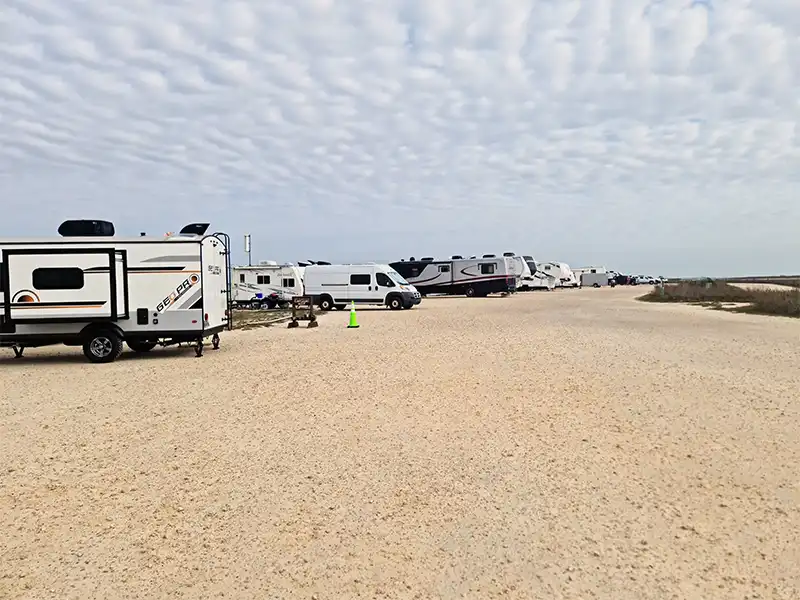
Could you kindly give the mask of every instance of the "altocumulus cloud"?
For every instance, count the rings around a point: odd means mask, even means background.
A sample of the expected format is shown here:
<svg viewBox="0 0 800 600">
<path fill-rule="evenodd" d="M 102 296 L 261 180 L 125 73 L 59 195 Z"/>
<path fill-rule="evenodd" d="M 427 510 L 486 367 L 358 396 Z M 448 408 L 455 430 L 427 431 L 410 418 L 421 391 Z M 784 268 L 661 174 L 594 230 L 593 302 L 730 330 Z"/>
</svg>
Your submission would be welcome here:
<svg viewBox="0 0 800 600">
<path fill-rule="evenodd" d="M 249 230 L 259 259 L 385 260 L 411 255 L 515 251 L 575 263 L 604 263 L 624 269 L 682 274 L 799 271 L 798 133 L 800 65 L 800 13 L 794 0 L 275 0 L 3 0 L 0 23 L 0 235 L 51 234 L 64 217 L 110 218 L 121 231 L 161 233 L 195 220 L 209 220 L 236 237 Z"/>
</svg>

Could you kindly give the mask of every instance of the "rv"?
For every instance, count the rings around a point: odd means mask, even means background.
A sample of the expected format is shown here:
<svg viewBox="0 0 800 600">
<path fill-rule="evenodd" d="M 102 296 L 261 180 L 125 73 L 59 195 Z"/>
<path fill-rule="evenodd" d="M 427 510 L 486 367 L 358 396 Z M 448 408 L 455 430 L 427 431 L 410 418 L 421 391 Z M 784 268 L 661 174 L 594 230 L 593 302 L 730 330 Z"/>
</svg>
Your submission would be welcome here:
<svg viewBox="0 0 800 600">
<path fill-rule="evenodd" d="M 531 274 L 528 276 L 523 276 L 520 289 L 524 291 L 542 289 L 552 291 L 556 285 L 556 278 L 552 275 L 545 272 L 540 269 L 538 264 L 532 256 L 526 255 L 522 257 L 527 265 Z"/>
<path fill-rule="evenodd" d="M 583 272 L 581 275 L 581 287 L 585 286 L 597 288 L 608 286 L 610 282 L 608 273 L 604 272 Z"/>
<path fill-rule="evenodd" d="M 421 302 L 421 296 L 415 287 L 388 265 L 375 263 L 334 265 L 317 263 L 306 266 L 304 276 L 305 294 L 312 297 L 312 302 L 323 310 L 344 309 L 347 303 L 382 305 L 387 306 L 393 310 L 409 309 Z"/>
<path fill-rule="evenodd" d="M 511 252 L 506 252 L 502 255 L 510 262 L 511 269 L 516 279 L 516 289 L 521 289 L 524 280 L 532 276 L 532 272 L 527 262 L 523 257 Z"/>
<path fill-rule="evenodd" d="M 302 268 L 289 263 L 279 265 L 276 261 L 264 261 L 254 266 L 238 266 L 233 268 L 233 301 L 235 306 L 239 307 L 262 308 L 274 308 L 279 305 L 285 306 L 290 303 L 293 297 L 304 295 L 303 278 L 303 272 Z"/>
<path fill-rule="evenodd" d="M 231 291 L 229 265 L 229 237 L 222 233 L 207 235 L 208 223 L 187 225 L 178 235 L 160 237 L 116 238 L 112 222 L 75 220 L 62 223 L 58 230 L 60 238 L 16 240 L 0 240 L 0 347 L 10 347 L 20 359 L 25 348 L 53 345 L 82 346 L 85 357 L 93 363 L 109 363 L 120 357 L 124 341 L 133 352 L 147 352 L 156 347 L 184 343 L 194 344 L 197 356 L 201 356 L 205 339 L 210 336 L 213 348 L 219 348 L 219 333 L 230 326 Z"/>
<path fill-rule="evenodd" d="M 602 266 L 590 266 L 574 269 L 573 271 L 581 287 L 585 285 L 588 285 L 592 287 L 600 287 L 608 284 L 608 270 Z M 607 277 L 605 283 L 601 283 L 602 277 L 589 277 L 584 282 L 583 274 L 588 274 L 592 275 L 599 274 L 603 274 Z"/>
<path fill-rule="evenodd" d="M 512 269 L 511 262 L 507 257 L 465 258 L 457 255 L 447 260 L 435 260 L 431 257 L 415 260 L 394 262 L 389 265 L 415 286 L 423 294 L 465 295 L 469 297 L 484 297 L 493 293 L 510 293 L 516 291 L 516 279 Z"/>
<path fill-rule="evenodd" d="M 576 288 L 580 286 L 578 279 L 567 263 L 547 262 L 539 264 L 539 268 L 547 274 L 552 275 L 555 279 L 555 287 Z"/>
</svg>

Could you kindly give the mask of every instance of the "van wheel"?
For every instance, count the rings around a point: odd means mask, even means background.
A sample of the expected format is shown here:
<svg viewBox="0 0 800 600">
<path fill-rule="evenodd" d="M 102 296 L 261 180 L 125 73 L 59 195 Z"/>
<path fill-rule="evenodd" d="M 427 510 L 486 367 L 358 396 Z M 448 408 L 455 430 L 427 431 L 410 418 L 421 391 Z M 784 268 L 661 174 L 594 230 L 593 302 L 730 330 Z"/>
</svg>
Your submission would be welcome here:
<svg viewBox="0 0 800 600">
<path fill-rule="evenodd" d="M 465 295 L 470 298 L 475 297 L 476 293 L 473 287 L 468 287 L 465 292 Z"/>
<path fill-rule="evenodd" d="M 593 286 L 594 288 L 598 288 L 601 286 L 597 283 L 594 283 Z"/>
<path fill-rule="evenodd" d="M 400 297 L 395 296 L 389 299 L 388 305 L 391 310 L 399 310 L 403 308 L 403 303 Z"/>
<path fill-rule="evenodd" d="M 122 352 L 122 341 L 119 335 L 112 331 L 108 330 L 98 330 L 89 334 L 87 339 L 83 345 L 83 350 L 84 354 L 89 361 L 93 363 L 110 363 L 117 359 Z"/>
<path fill-rule="evenodd" d="M 334 304 L 333 299 L 328 296 L 324 296 L 320 301 L 319 305 L 321 310 L 325 311 L 329 311 L 334 308 Z"/>
<path fill-rule="evenodd" d="M 345 309 L 346 305 L 344 304 L 337 304 L 335 307 L 336 309 L 340 311 Z"/>
<path fill-rule="evenodd" d="M 155 342 L 151 342 L 138 340 L 130 340 L 126 342 L 128 346 L 131 350 L 135 352 L 140 353 L 148 352 L 155 348 L 157 344 Z"/>
</svg>

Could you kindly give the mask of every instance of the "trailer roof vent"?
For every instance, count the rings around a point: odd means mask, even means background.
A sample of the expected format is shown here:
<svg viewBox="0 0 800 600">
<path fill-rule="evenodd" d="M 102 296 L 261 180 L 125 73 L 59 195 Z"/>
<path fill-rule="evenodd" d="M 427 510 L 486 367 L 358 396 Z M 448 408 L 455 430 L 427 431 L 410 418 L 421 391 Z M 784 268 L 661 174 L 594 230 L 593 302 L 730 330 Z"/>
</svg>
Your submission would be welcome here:
<svg viewBox="0 0 800 600">
<path fill-rule="evenodd" d="M 495 258 L 497 257 L 493 254 L 484 254 L 482 258 Z"/>
<path fill-rule="evenodd" d="M 210 224 L 208 223 L 192 223 L 187 225 L 180 230 L 179 235 L 186 235 L 203 236 L 209 228 Z"/>
<path fill-rule="evenodd" d="M 514 257 L 515 255 L 515 253 L 511 252 L 504 252 L 503 255 L 505 257 Z"/>
<path fill-rule="evenodd" d="M 58 227 L 58 233 L 63 237 L 107 237 L 114 236 L 115 230 L 113 223 L 101 220 L 66 220 Z"/>
<path fill-rule="evenodd" d="M 460 255 L 453 255 L 452 254 L 451 259 L 462 259 L 464 258 Z"/>
<path fill-rule="evenodd" d="M 420 259 L 423 262 L 431 262 L 435 259 L 432 257 L 424 257 Z"/>
<path fill-rule="evenodd" d="M 320 265 L 325 265 L 330 266 L 331 264 L 330 262 L 322 261 L 317 261 L 313 264 Z"/>
</svg>

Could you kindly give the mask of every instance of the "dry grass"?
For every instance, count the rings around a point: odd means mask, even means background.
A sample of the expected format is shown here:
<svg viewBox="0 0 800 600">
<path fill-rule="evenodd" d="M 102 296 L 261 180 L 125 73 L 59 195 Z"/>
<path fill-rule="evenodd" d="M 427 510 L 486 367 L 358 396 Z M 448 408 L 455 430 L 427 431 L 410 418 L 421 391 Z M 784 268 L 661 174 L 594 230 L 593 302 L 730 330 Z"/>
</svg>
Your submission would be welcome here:
<svg viewBox="0 0 800 600">
<path fill-rule="evenodd" d="M 639 300 L 654 302 L 680 302 L 700 304 L 714 308 L 736 312 L 796 317 L 800 317 L 800 289 L 784 288 L 785 289 L 751 288 L 715 280 L 696 280 L 664 285 L 663 289 L 655 288 Z"/>
</svg>

